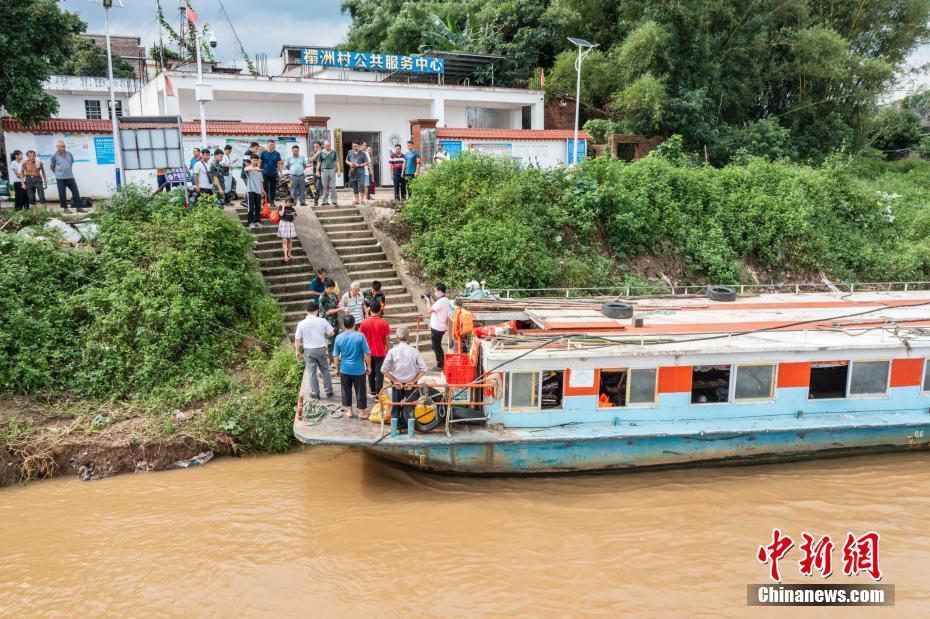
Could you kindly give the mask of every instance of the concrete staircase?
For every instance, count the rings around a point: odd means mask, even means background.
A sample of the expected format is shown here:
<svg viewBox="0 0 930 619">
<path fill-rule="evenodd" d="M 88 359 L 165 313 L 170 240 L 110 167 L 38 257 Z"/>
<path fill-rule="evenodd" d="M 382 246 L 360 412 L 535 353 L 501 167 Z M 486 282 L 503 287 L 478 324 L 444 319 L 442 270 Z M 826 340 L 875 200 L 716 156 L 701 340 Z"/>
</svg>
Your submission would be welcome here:
<svg viewBox="0 0 930 619">
<path fill-rule="evenodd" d="M 277 225 L 264 220 L 261 229 L 248 230 L 255 236 L 256 244 L 253 252 L 259 263 L 259 268 L 273 298 L 277 300 L 285 314 L 285 326 L 288 337 L 292 337 L 298 322 L 304 318 L 306 304 L 313 298 L 309 293 L 308 285 L 314 276 L 314 271 L 298 237 L 293 240 L 292 253 L 293 257 L 291 263 L 284 263 L 281 241 L 277 236 Z M 247 209 L 237 204 L 235 208 L 239 219 L 244 223 L 247 218 Z"/>
<path fill-rule="evenodd" d="M 384 315 L 393 328 L 404 325 L 411 329 L 412 339 L 415 338 L 418 317 L 422 308 L 407 290 L 356 207 L 352 206 L 318 207 L 313 210 L 331 241 L 351 280 L 359 280 L 364 291 L 374 279 L 381 281 L 387 304 Z M 298 322 L 304 318 L 306 304 L 315 297 L 310 295 L 308 285 L 316 274 L 298 237 L 293 240 L 292 262 L 284 264 L 280 238 L 276 237 L 277 225 L 264 220 L 261 229 L 250 230 L 256 239 L 256 245 L 253 252 L 259 263 L 260 270 L 272 296 L 277 300 L 284 313 L 285 326 L 288 336 L 292 338 Z M 426 318 L 420 318 L 420 351 L 430 351 L 429 331 Z M 237 204 L 235 210 L 241 221 L 246 222 L 247 209 Z M 346 292 L 349 282 L 340 281 L 341 292 Z"/>
<path fill-rule="evenodd" d="M 427 319 L 422 315 L 423 304 L 408 291 L 397 274 L 395 268 L 381 248 L 358 209 L 352 204 L 336 207 L 318 207 L 313 210 L 336 251 L 351 280 L 360 282 L 362 290 L 366 290 L 374 279 L 382 282 L 382 291 L 386 297 L 385 319 L 395 328 L 402 325 L 408 326 L 415 338 L 418 316 L 420 320 L 420 351 L 430 350 L 429 333 Z"/>
</svg>

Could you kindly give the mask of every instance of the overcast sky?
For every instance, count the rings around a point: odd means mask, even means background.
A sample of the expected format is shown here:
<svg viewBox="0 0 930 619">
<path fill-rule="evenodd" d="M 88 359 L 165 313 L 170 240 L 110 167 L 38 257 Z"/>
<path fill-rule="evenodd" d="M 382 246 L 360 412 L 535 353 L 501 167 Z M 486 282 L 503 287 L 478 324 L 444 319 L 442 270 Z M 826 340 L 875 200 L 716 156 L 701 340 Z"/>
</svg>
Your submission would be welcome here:
<svg viewBox="0 0 930 619">
<path fill-rule="evenodd" d="M 270 73 L 275 74 L 279 69 L 278 59 L 282 45 L 332 46 L 342 41 L 349 26 L 349 18 L 339 12 L 340 0 L 279 0 L 272 2 L 265 0 L 195 0 L 191 3 L 199 16 L 199 23 L 210 22 L 213 26 L 218 38 L 218 46 L 214 52 L 217 59 L 224 63 L 243 67 L 237 43 L 219 5 L 222 1 L 240 39 L 251 57 L 260 52 L 268 54 Z M 141 36 L 146 47 L 158 41 L 158 25 L 155 19 L 155 0 L 123 0 L 124 7 L 111 9 L 111 34 Z M 104 33 L 103 9 L 100 3 L 89 0 L 58 0 L 63 9 L 79 14 L 88 25 L 88 33 Z M 891 93 L 884 99 L 899 99 L 912 89 L 930 87 L 930 71 L 921 71 L 918 75 L 901 76 L 896 86 L 899 90 Z M 162 7 L 167 19 L 176 29 L 179 22 L 178 0 L 162 0 Z M 919 67 L 930 62 L 930 44 L 915 51 L 907 63 L 912 67 Z"/>
<path fill-rule="evenodd" d="M 282 45 L 332 46 L 342 41 L 351 21 L 339 12 L 339 0 L 221 0 L 231 21 L 246 50 L 251 57 L 260 52 L 268 53 L 270 68 L 275 69 Z M 124 7 L 115 6 L 111 11 L 111 35 L 141 36 L 146 47 L 158 40 L 159 31 L 155 16 L 155 0 L 123 0 Z M 216 33 L 218 45 L 214 52 L 217 59 L 225 64 L 243 65 L 236 40 L 220 8 L 220 0 L 193 0 L 191 4 L 199 16 L 198 23 L 210 22 Z M 88 24 L 87 33 L 104 33 L 104 13 L 101 3 L 89 0 L 58 0 L 64 10 L 76 13 Z M 160 0 L 167 21 L 177 30 L 179 22 L 178 0 Z"/>
</svg>

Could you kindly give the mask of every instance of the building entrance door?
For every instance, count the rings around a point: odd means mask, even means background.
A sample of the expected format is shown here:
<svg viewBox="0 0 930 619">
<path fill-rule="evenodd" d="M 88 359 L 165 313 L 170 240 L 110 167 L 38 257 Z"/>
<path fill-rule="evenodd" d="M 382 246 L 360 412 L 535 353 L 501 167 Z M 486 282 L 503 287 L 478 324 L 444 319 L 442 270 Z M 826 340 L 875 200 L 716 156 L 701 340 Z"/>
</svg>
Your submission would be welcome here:
<svg viewBox="0 0 930 619">
<path fill-rule="evenodd" d="M 351 148 L 352 142 L 363 142 L 372 148 L 372 157 L 375 185 L 380 187 L 381 183 L 381 136 L 380 132 L 371 132 L 343 131 L 343 144 L 342 161 L 344 162 L 347 155 Z M 344 186 L 348 186 L 348 166 L 343 165 L 343 180 Z"/>
</svg>

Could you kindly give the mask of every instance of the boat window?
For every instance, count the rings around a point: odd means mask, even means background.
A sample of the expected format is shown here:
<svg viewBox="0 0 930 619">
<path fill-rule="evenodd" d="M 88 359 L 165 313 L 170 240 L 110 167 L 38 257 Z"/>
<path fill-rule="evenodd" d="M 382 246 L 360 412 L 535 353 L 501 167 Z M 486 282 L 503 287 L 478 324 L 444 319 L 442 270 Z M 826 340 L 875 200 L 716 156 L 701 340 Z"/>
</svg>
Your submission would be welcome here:
<svg viewBox="0 0 930 619">
<path fill-rule="evenodd" d="M 657 370 L 653 368 L 651 369 L 633 369 L 630 373 L 629 404 L 653 404 L 656 398 Z"/>
<path fill-rule="evenodd" d="M 852 363 L 849 385 L 849 395 L 882 395 L 887 393 L 890 361 L 857 361 Z"/>
<path fill-rule="evenodd" d="M 922 388 L 924 392 L 930 392 L 930 360 L 924 360 L 924 369 L 923 386 Z"/>
<path fill-rule="evenodd" d="M 555 409 L 562 408 L 563 391 L 564 383 L 564 371 L 543 371 L 541 391 L 541 403 L 540 408 L 545 409 Z"/>
<path fill-rule="evenodd" d="M 848 362 L 838 362 L 812 363 L 810 372 L 809 399 L 845 398 L 846 394 L 847 379 L 849 370 Z"/>
<path fill-rule="evenodd" d="M 731 366 L 727 365 L 717 365 L 713 366 L 693 366 L 692 374 L 691 404 L 713 403 L 725 403 L 729 401 Z"/>
<path fill-rule="evenodd" d="M 775 365 L 737 365 L 734 392 L 734 400 L 764 400 L 772 399 L 775 371 Z"/>
<path fill-rule="evenodd" d="M 599 408 L 621 407 L 626 405 L 627 385 L 627 370 L 600 370 L 600 380 L 598 404 Z"/>
<path fill-rule="evenodd" d="M 539 373 L 535 372 L 514 372 L 510 374 L 510 385 L 508 400 L 510 409 L 530 409 L 539 407 Z"/>
</svg>

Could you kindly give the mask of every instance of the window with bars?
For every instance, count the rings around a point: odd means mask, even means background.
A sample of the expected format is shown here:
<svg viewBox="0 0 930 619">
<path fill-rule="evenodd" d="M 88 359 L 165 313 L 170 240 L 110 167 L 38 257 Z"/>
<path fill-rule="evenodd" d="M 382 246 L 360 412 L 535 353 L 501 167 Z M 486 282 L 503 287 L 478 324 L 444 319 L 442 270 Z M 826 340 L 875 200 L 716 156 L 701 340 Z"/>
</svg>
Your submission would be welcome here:
<svg viewBox="0 0 930 619">
<path fill-rule="evenodd" d="M 87 119 L 102 119 L 101 104 L 100 100 L 85 100 L 85 114 Z"/>
</svg>

